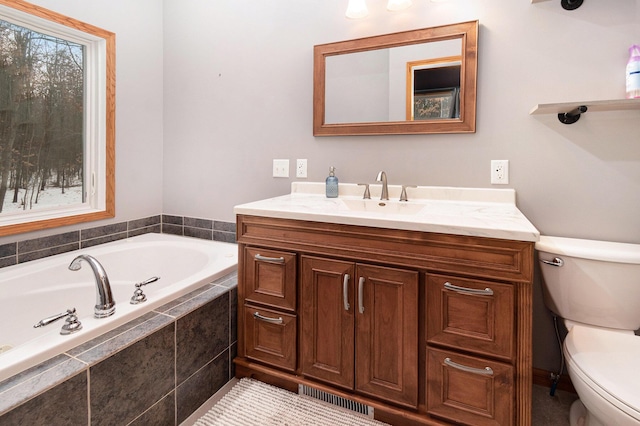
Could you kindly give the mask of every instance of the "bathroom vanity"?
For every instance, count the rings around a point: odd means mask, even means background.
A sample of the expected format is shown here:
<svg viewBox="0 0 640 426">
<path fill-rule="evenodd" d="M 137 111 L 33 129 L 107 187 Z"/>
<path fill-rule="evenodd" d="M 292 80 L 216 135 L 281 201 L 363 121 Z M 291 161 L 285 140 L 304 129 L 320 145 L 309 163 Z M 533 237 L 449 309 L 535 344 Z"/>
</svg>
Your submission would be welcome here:
<svg viewBox="0 0 640 426">
<path fill-rule="evenodd" d="M 297 392 L 301 384 L 373 407 L 376 419 L 395 425 L 406 424 L 530 425 L 532 370 L 531 344 L 533 252 L 539 233 L 517 209 L 513 190 L 420 187 L 411 189 L 408 202 L 398 202 L 400 187 L 388 187 L 391 201 L 379 202 L 379 189 L 372 185 L 371 200 L 362 200 L 362 187 L 340 184 L 340 198 L 324 198 L 324 184 L 294 183 L 289 195 L 237 206 L 237 239 L 239 246 L 238 312 L 238 356 L 235 361 L 237 377 L 250 376 Z"/>
</svg>

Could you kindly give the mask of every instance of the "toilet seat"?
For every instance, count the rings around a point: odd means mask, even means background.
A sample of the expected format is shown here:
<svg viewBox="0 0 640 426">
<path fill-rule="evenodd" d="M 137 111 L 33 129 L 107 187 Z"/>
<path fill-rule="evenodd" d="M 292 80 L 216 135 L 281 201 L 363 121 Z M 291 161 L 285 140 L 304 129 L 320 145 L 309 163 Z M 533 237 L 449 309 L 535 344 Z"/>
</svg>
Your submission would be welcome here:
<svg viewBox="0 0 640 426">
<path fill-rule="evenodd" d="M 640 425 L 640 368 L 638 360 L 640 360 L 640 336 L 638 336 L 585 326 L 575 325 L 568 334 L 564 344 L 565 354 L 570 371 L 576 379 L 581 380 L 602 398 L 635 421 Z"/>
</svg>

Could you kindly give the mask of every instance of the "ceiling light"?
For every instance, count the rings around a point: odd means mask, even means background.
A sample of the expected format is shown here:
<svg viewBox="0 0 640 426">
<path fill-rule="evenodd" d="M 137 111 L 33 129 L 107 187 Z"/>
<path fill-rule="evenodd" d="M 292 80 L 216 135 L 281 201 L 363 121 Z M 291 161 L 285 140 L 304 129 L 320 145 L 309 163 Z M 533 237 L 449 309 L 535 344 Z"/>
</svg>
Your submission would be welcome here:
<svg viewBox="0 0 640 426">
<path fill-rule="evenodd" d="M 349 1 L 346 13 L 346 18 L 357 19 L 362 18 L 367 16 L 369 12 L 368 11 L 365 0 L 349 0 Z"/>
<path fill-rule="evenodd" d="M 409 8 L 412 4 L 412 0 L 388 0 L 387 9 L 387 10 L 392 11 L 398 11 L 403 10 Z"/>
</svg>

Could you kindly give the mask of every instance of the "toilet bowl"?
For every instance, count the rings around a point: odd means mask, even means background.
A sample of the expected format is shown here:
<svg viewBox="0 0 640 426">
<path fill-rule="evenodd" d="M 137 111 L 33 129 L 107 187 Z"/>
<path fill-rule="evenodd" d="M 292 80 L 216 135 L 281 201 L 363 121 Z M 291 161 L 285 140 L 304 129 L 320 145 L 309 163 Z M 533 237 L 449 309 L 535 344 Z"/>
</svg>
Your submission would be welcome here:
<svg viewBox="0 0 640 426">
<path fill-rule="evenodd" d="M 537 246 L 543 279 L 543 292 L 546 306 L 564 320 L 568 330 L 563 347 L 568 372 L 580 399 L 571 407 L 571 425 L 592 426 L 629 426 L 640 425 L 640 337 L 632 332 L 640 327 L 640 245 L 542 236 Z"/>
<path fill-rule="evenodd" d="M 575 419 L 577 425 L 579 417 L 591 420 L 584 425 L 592 426 L 629 425 L 640 425 L 640 370 L 638 361 L 640 357 L 640 337 L 630 334 L 578 325 L 574 325 L 564 341 L 564 353 L 570 377 L 582 403 L 588 409 Z M 574 408 L 575 417 L 578 409 Z M 594 418 L 601 421 L 596 422 Z"/>
</svg>

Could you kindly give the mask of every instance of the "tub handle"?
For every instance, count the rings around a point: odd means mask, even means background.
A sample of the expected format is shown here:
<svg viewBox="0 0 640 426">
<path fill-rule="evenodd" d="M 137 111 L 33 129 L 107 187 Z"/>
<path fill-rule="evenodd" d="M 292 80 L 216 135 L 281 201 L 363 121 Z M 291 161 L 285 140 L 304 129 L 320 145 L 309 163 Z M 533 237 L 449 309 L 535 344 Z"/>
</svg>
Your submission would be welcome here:
<svg viewBox="0 0 640 426">
<path fill-rule="evenodd" d="M 448 357 L 444 359 L 444 363 L 449 366 L 463 371 L 475 374 L 484 375 L 488 376 L 493 375 L 493 370 L 489 367 L 481 368 L 477 368 L 471 367 L 456 363 Z"/>
<path fill-rule="evenodd" d="M 157 276 L 155 276 L 143 281 L 136 284 L 135 283 L 136 288 L 139 288 L 145 285 L 147 285 L 157 281 L 161 278 Z"/>
<path fill-rule="evenodd" d="M 82 324 L 78 319 L 76 315 L 76 308 L 70 308 L 65 312 L 61 313 L 45 318 L 41 320 L 32 327 L 36 328 L 43 327 L 48 325 L 60 319 L 67 317 L 65 323 L 61 329 L 60 334 L 67 335 L 73 333 L 82 329 Z"/>
<path fill-rule="evenodd" d="M 285 259 L 284 257 L 280 257 L 276 258 L 263 256 L 257 253 L 254 257 L 256 261 L 261 261 L 271 263 L 285 264 Z"/>
<path fill-rule="evenodd" d="M 161 277 L 155 276 L 141 282 L 135 284 L 136 289 L 133 295 L 130 300 L 130 304 L 139 304 L 144 302 L 148 299 L 141 288 L 141 287 L 152 283 L 158 281 Z"/>
<path fill-rule="evenodd" d="M 254 316 L 255 319 L 258 319 L 263 321 L 272 323 L 277 324 L 281 324 L 283 323 L 283 319 L 281 317 L 275 318 L 271 318 L 260 315 L 258 312 L 255 312 L 253 316 Z"/>
<path fill-rule="evenodd" d="M 479 295 L 487 295 L 489 296 L 495 294 L 491 288 L 479 289 L 470 288 L 458 286 L 454 285 L 447 281 L 443 285 L 445 289 L 455 291 L 461 293 Z"/>
</svg>

